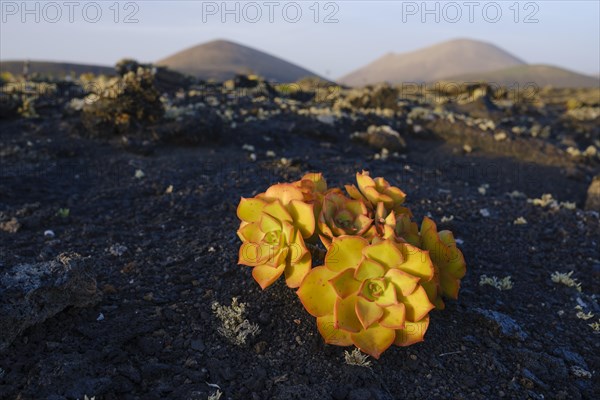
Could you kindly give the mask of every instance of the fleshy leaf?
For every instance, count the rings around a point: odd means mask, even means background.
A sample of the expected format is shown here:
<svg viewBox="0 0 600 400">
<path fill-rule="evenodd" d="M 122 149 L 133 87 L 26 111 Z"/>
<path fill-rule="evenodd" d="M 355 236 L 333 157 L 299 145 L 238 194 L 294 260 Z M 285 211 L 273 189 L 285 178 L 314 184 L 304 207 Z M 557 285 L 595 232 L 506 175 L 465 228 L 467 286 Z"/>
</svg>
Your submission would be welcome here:
<svg viewBox="0 0 600 400">
<path fill-rule="evenodd" d="M 391 268 L 397 266 L 403 262 L 403 258 L 402 254 L 396 246 L 391 240 L 386 240 L 364 248 L 363 253 L 365 256 L 382 264 L 387 268 Z"/>
<path fill-rule="evenodd" d="M 335 302 L 337 298 L 336 292 L 328 281 L 337 274 L 322 265 L 311 270 L 306 276 L 302 282 L 297 292 L 296 292 L 305 308 L 310 314 L 316 317 L 324 316 L 333 313 Z"/>
<path fill-rule="evenodd" d="M 405 304 L 406 308 L 406 320 L 413 322 L 421 320 L 434 306 L 429 300 L 427 294 L 422 286 L 418 286 L 416 290 L 410 295 L 402 298 L 401 302 Z"/>
<path fill-rule="evenodd" d="M 360 281 L 354 279 L 354 269 L 348 268 L 330 280 L 332 286 L 340 298 L 345 298 L 354 293 L 356 293 L 360 286 Z"/>
<path fill-rule="evenodd" d="M 268 204 L 263 208 L 263 212 L 268 214 L 276 219 L 280 221 L 285 221 L 292 222 L 292 217 L 286 209 L 281 203 L 281 202 L 277 200 Z"/>
<path fill-rule="evenodd" d="M 303 200 L 304 197 L 302 193 L 298 188 L 291 184 L 282 183 L 284 184 L 276 184 L 269 187 L 265 193 L 265 197 L 271 200 L 279 199 L 284 206 L 286 206 L 293 200 Z"/>
<path fill-rule="evenodd" d="M 455 245 L 452 245 L 447 248 L 446 258 L 447 262 L 445 270 L 451 275 L 456 278 L 460 279 L 465 276 L 466 270 L 466 266 L 463 254 Z"/>
<path fill-rule="evenodd" d="M 363 281 L 367 279 L 379 278 L 383 276 L 386 272 L 385 268 L 378 263 L 372 260 L 368 259 L 364 259 L 360 264 L 356 270 L 355 274 L 355 278 L 359 281 Z"/>
<path fill-rule="evenodd" d="M 351 295 L 344 299 L 338 298 L 337 297 L 334 309 L 334 317 L 335 325 L 338 329 L 342 329 L 349 332 L 358 332 L 363 328 L 356 314 L 355 307 L 357 299 L 357 295 Z"/>
<path fill-rule="evenodd" d="M 383 309 L 379 306 L 373 302 L 366 299 L 361 296 L 357 296 L 357 299 L 355 307 L 355 311 L 358 318 L 364 329 L 366 329 L 381 318 L 383 314 Z"/>
<path fill-rule="evenodd" d="M 319 234 L 319 237 L 322 243 L 326 249 L 329 249 L 331 246 L 331 241 L 327 235 L 331 235 L 331 231 L 327 228 L 327 231 L 325 235 Z"/>
<path fill-rule="evenodd" d="M 311 254 L 308 252 L 296 262 L 289 265 L 285 268 L 285 277 L 287 286 L 291 288 L 298 288 L 304 279 L 311 269 L 312 261 Z"/>
<path fill-rule="evenodd" d="M 388 283 L 383 292 L 375 301 L 378 306 L 385 307 L 390 306 L 398 303 L 397 298 L 395 285 Z"/>
<path fill-rule="evenodd" d="M 246 242 L 250 242 L 257 243 L 261 242 L 265 234 L 265 233 L 260 230 L 260 226 L 256 223 L 250 223 L 240 227 L 238 231 L 238 236 L 242 241 Z"/>
<path fill-rule="evenodd" d="M 261 230 L 266 233 L 267 232 L 279 230 L 283 229 L 282 228 L 282 224 L 280 221 L 273 217 L 267 214 L 263 213 L 261 218 L 259 222 Z"/>
<path fill-rule="evenodd" d="M 299 262 L 305 255 L 310 253 L 307 249 L 303 238 L 299 231 L 294 231 L 290 239 L 291 241 L 289 245 L 290 250 L 290 254 L 289 261 L 291 264 Z"/>
<path fill-rule="evenodd" d="M 242 197 L 238 206 L 237 211 L 237 215 L 240 220 L 247 222 L 257 222 L 260 218 L 262 214 L 262 210 L 267 203 L 263 200 L 256 198 L 244 198 Z"/>
<path fill-rule="evenodd" d="M 415 322 L 406 321 L 403 329 L 396 330 L 396 336 L 394 344 L 398 346 L 408 346 L 420 342 L 424 340 L 424 336 L 427 330 L 429 323 L 429 316 L 425 316 L 421 321 Z"/>
<path fill-rule="evenodd" d="M 315 220 L 313 206 L 302 201 L 296 200 L 292 200 L 289 204 L 288 209 L 294 221 L 294 225 L 299 228 L 304 238 L 309 238 L 314 233 L 315 227 Z"/>
<path fill-rule="evenodd" d="M 399 205 L 403 203 L 405 199 L 406 195 L 402 190 L 396 187 L 390 186 L 385 189 L 385 193 L 391 197 L 394 205 Z"/>
<path fill-rule="evenodd" d="M 365 188 L 370 187 L 374 187 L 375 185 L 375 181 L 369 176 L 369 172 L 365 171 L 361 172 L 363 173 L 356 173 L 356 180 L 359 188 L 362 193 L 364 193 Z"/>
<path fill-rule="evenodd" d="M 322 173 L 307 173 L 302 177 L 301 181 L 305 181 L 306 180 L 311 181 L 314 185 L 315 191 L 318 192 L 323 193 L 328 190 L 327 189 L 327 185 L 326 181 L 323 176 Z"/>
<path fill-rule="evenodd" d="M 362 351 L 378 359 L 382 353 L 390 347 L 394 342 L 396 335 L 395 330 L 383 327 L 377 324 L 374 324 L 368 329 L 351 335 L 353 343 Z"/>
<path fill-rule="evenodd" d="M 422 278 L 422 280 L 427 281 L 431 279 L 434 272 L 434 268 L 428 251 L 424 251 L 414 246 L 407 243 L 398 243 L 397 246 L 400 250 L 404 258 L 404 263 L 398 266 L 398 268 L 414 276 Z"/>
<path fill-rule="evenodd" d="M 364 198 L 357 187 L 354 185 L 345 185 L 345 188 L 350 197 L 356 200 L 363 200 Z"/>
<path fill-rule="evenodd" d="M 356 215 L 360 215 L 367 214 L 367 209 L 365 205 L 362 201 L 358 200 L 348 200 L 345 205 L 352 213 Z"/>
<path fill-rule="evenodd" d="M 445 303 L 441 297 L 438 293 L 439 287 L 439 283 L 436 278 L 435 278 L 430 281 L 426 282 L 422 282 L 421 285 L 425 290 L 431 303 L 435 306 L 436 309 L 441 310 L 445 309 Z"/>
<path fill-rule="evenodd" d="M 443 295 L 450 298 L 457 299 L 460 286 L 460 279 L 466 274 L 466 265 L 462 253 L 456 246 L 454 238 L 452 233 L 448 231 L 437 232 L 437 228 L 434 222 L 428 218 L 424 218 L 421 228 L 421 235 L 424 248 L 430 250 L 430 256 L 437 270 L 437 296 Z"/>
<path fill-rule="evenodd" d="M 363 258 L 362 251 L 368 244 L 367 240 L 361 237 L 353 236 L 341 236 L 333 239 L 333 240 L 325 257 L 325 263 L 327 267 L 333 271 L 342 271 L 348 268 L 356 268 Z"/>
<path fill-rule="evenodd" d="M 383 314 L 382 318 L 379 320 L 379 324 L 384 327 L 392 329 L 400 329 L 404 328 L 405 322 L 405 313 L 406 313 L 404 304 L 400 303 L 394 305 L 386 307 Z"/>
<path fill-rule="evenodd" d="M 333 315 L 325 315 L 327 316 L 317 317 L 317 326 L 319 331 L 324 339 L 326 343 L 339 346 L 349 346 L 353 344 L 350 333 L 346 331 L 336 328 Z"/>
<path fill-rule="evenodd" d="M 377 204 L 377 202 L 383 202 L 387 208 L 393 205 L 393 201 L 391 197 L 385 194 L 381 193 L 373 186 L 369 186 L 361 189 L 362 192 L 369 201 L 373 204 Z"/>
<path fill-rule="evenodd" d="M 460 287 L 460 280 L 451 276 L 444 276 L 444 274 L 441 274 L 440 285 L 441 290 L 443 295 L 449 298 L 453 299 L 457 299 Z"/>
<path fill-rule="evenodd" d="M 238 264 L 246 265 L 251 266 L 255 266 L 263 264 L 273 256 L 276 251 L 271 245 L 264 243 L 259 243 L 245 242 L 240 246 Z"/>
<path fill-rule="evenodd" d="M 271 266 L 267 265 L 260 265 L 253 268 L 252 273 L 253 277 L 263 290 L 265 289 L 277 280 L 283 273 L 285 268 L 285 264 L 283 264 L 275 268 Z"/>
<path fill-rule="evenodd" d="M 397 293 L 403 296 L 407 296 L 413 293 L 419 281 L 419 278 L 409 274 L 399 269 L 394 268 L 387 271 L 384 277 L 390 278 L 391 283 L 396 287 Z"/>
</svg>

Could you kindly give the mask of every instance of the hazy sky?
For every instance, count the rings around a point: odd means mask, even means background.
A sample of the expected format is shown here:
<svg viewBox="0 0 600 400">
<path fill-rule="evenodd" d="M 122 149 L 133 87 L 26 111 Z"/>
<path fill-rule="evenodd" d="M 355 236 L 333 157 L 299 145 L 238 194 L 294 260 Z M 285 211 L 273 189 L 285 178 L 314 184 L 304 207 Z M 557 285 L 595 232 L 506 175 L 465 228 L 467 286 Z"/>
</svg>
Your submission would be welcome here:
<svg viewBox="0 0 600 400">
<path fill-rule="evenodd" d="M 366 1 L 271 1 L 241 2 L 173 1 L 76 1 L 68 0 L 29 2 L 0 0 L 0 60 L 21 59 L 67 61 L 111 65 L 125 56 L 144 61 L 154 61 L 193 45 L 218 38 L 229 39 L 273 54 L 327 77 L 336 78 L 389 52 L 405 52 L 454 38 L 471 38 L 491 42 L 530 63 L 553 64 L 584 73 L 597 75 L 600 71 L 600 8 L 598 0 L 582 1 L 458 1 L 454 2 Z"/>
</svg>

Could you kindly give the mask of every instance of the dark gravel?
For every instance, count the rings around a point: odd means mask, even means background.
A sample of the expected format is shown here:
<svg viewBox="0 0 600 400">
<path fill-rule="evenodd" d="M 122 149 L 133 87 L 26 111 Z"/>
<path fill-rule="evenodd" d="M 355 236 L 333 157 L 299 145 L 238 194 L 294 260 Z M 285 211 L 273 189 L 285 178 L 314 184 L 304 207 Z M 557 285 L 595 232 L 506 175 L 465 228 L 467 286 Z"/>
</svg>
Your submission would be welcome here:
<svg viewBox="0 0 600 400">
<path fill-rule="evenodd" d="M 588 186 L 598 165 L 535 163 L 535 158 L 483 150 L 464 155 L 461 143 L 424 138 L 395 126 L 407 141 L 407 154 L 376 161 L 373 149 L 348 140 L 349 128 L 342 133 L 298 117 L 291 126 L 284 118 L 251 122 L 231 130 L 210 130 L 210 135 L 223 135 L 220 141 L 207 140 L 203 147 L 182 147 L 156 142 L 148 152 L 133 151 L 119 140 L 92 140 L 66 129 L 71 122 L 58 115 L 31 122 L 22 119 L 0 120 L 0 220 L 16 219 L 20 225 L 16 232 L 0 230 L 0 273 L 18 264 L 48 261 L 67 251 L 88 257 L 103 295 L 101 302 L 86 308 L 70 308 L 24 331 L 0 356 L 0 399 L 83 399 L 84 395 L 101 399 L 205 399 L 220 386 L 224 399 L 486 399 L 594 399 L 600 392 L 600 340 L 589 325 L 600 317 L 596 296 L 600 288 L 599 214 L 583 210 Z M 443 227 L 454 231 L 469 266 L 458 299 L 441 312 L 433 312 L 425 342 L 406 348 L 391 348 L 369 369 L 344 364 L 344 348 L 325 345 L 317 331 L 314 319 L 305 312 L 295 294 L 280 281 L 263 292 L 253 280 L 249 268 L 237 266 L 236 209 L 240 196 L 252 196 L 276 182 L 296 180 L 309 171 L 322 171 L 332 186 L 349 183 L 362 168 L 387 179 L 408 193 L 408 203 L 419 220 L 428 213 Z M 248 320 L 259 325 L 262 332 L 243 346 L 233 346 L 217 332 L 218 322 L 210 307 L 213 300 L 228 305 L 235 296 L 248 305 Z M 559 201 L 576 202 L 575 210 L 545 208 L 528 203 L 527 198 L 537 198 L 549 192 Z M 515 287 L 504 291 L 478 284 L 482 274 L 502 278 L 510 274 Z M 573 271 L 583 291 L 552 282 L 550 274 Z M 577 304 L 597 315 L 590 320 L 577 319 Z M 255 145 L 256 162 L 241 145 Z M 514 225 L 518 217 L 526 218 L 527 225 Z M 519 190 L 526 198 L 507 196 Z M 69 209 L 68 216 L 57 214 L 58 209 Z M 486 183 L 485 195 L 477 190 Z M 364 129 L 371 121 L 360 120 Z M 52 229 L 54 238 L 43 235 Z M 277 157 L 265 156 L 270 149 Z"/>
</svg>

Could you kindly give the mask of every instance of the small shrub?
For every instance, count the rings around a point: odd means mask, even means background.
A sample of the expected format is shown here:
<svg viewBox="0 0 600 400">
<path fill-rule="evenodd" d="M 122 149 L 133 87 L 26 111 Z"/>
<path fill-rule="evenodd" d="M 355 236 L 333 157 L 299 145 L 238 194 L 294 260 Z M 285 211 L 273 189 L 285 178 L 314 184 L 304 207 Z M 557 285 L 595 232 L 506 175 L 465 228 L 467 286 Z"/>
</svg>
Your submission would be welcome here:
<svg viewBox="0 0 600 400">
<path fill-rule="evenodd" d="M 139 67 L 136 71 L 127 71 L 122 77 L 109 80 L 105 87 L 97 87 L 97 93 L 88 97 L 83 108 L 82 121 L 85 127 L 92 136 L 99 136 L 129 133 L 138 131 L 150 124 L 155 123 L 164 115 L 164 108 L 160 98 L 160 94 L 154 84 L 154 71 L 150 68 Z"/>
</svg>

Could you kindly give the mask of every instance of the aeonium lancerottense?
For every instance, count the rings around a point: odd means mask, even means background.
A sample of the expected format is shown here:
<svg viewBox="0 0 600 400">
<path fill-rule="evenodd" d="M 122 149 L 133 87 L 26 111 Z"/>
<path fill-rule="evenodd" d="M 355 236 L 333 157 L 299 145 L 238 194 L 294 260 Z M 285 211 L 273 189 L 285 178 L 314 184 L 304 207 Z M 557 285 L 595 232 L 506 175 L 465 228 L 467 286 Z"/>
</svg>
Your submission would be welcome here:
<svg viewBox="0 0 600 400">
<path fill-rule="evenodd" d="M 304 202 L 302 192 L 296 187 L 290 184 L 278 184 L 270 187 L 266 192 L 249 199 L 242 198 L 237 209 L 237 214 L 242 222 L 237 232 L 238 236 L 243 242 L 239 250 L 239 264 L 253 267 L 252 275 L 259 285 L 264 289 L 272 284 L 284 273 L 288 287 L 297 288 L 311 268 L 312 263 L 311 254 L 307 249 L 303 238 L 311 237 L 315 229 L 313 206 Z"/>
<path fill-rule="evenodd" d="M 354 346 L 376 358 L 392 345 L 407 346 L 423 341 L 430 322 L 429 312 L 433 309 L 443 310 L 445 306 L 442 297 L 457 299 L 461 280 L 466 272 L 465 260 L 451 232 L 446 230 L 438 231 L 432 219 L 425 217 L 419 229 L 409 208 L 404 205 L 406 194 L 381 177 L 371 178 L 369 172 L 356 173 L 357 186 L 345 185 L 347 195 L 339 188 L 330 188 L 321 173 L 309 173 L 293 183 L 278 183 L 252 198 L 241 198 L 236 213 L 241 221 L 237 234 L 242 242 L 239 251 L 239 263 L 252 267 L 252 276 L 264 290 L 284 275 L 287 286 L 295 290 L 307 312 L 316 318 L 317 326 L 326 343 L 341 346 Z M 322 261 L 322 265 L 313 268 L 313 259 Z"/>
</svg>

